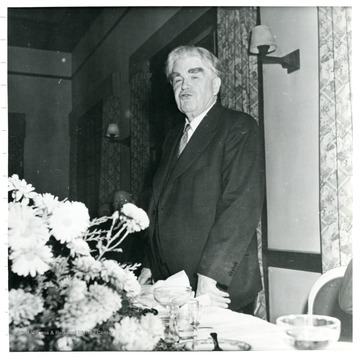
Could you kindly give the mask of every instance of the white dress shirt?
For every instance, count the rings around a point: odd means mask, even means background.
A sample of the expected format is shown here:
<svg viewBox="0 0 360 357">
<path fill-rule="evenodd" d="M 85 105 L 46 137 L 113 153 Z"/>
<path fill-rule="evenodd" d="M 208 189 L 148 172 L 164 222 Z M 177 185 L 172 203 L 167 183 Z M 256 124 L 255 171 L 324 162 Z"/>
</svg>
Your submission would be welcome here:
<svg viewBox="0 0 360 357">
<path fill-rule="evenodd" d="M 216 100 L 209 108 L 202 113 L 196 117 L 190 122 L 187 117 L 186 119 L 185 117 L 186 124 L 187 122 L 190 126 L 190 129 L 188 130 L 187 141 L 188 142 L 199 125 L 208 112 L 213 106 L 216 102 Z"/>
</svg>

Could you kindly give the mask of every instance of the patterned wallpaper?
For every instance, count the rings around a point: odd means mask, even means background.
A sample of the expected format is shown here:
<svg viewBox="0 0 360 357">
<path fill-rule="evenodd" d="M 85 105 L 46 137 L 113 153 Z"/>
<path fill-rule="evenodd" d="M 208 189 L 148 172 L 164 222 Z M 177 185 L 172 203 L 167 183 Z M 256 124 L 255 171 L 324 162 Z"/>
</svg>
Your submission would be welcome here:
<svg viewBox="0 0 360 357">
<path fill-rule="evenodd" d="M 352 256 L 352 149 L 352 142 L 353 130 L 352 123 L 351 70 L 351 9 L 346 7 L 320 7 L 318 11 L 319 17 L 319 31 L 320 95 L 320 194 L 321 216 L 322 262 L 324 272 L 334 267 L 347 264 Z"/>
<path fill-rule="evenodd" d="M 258 97 L 258 71 L 257 58 L 254 56 L 249 56 L 248 50 L 249 38 L 251 30 L 256 25 L 257 11 L 256 7 L 240 7 L 238 8 L 218 8 L 218 22 L 217 26 L 218 36 L 218 56 L 222 63 L 226 71 L 222 79 L 221 94 L 221 102 L 225 107 L 245 112 L 251 115 L 258 121 L 259 104 Z M 263 289 L 258 296 L 255 312 L 256 316 L 266 319 L 266 307 L 265 290 Z M 261 223 L 259 223 L 257 231 L 258 245 L 258 256 L 264 285 L 262 257 L 262 240 Z"/>
<path fill-rule="evenodd" d="M 130 126 L 131 140 L 131 189 L 132 193 L 135 198 L 140 194 L 144 184 L 147 172 L 150 168 L 150 145 L 149 122 L 149 105 L 151 84 L 150 77 L 149 64 L 147 61 L 139 70 L 130 72 L 130 82 L 131 100 L 130 104 L 131 116 Z"/>
<path fill-rule="evenodd" d="M 97 203 L 95 207 L 92 207 L 93 214 L 97 215 L 99 207 L 104 203 L 112 204 L 113 198 L 113 193 L 120 189 L 120 163 L 121 155 L 120 157 L 121 144 L 115 142 L 111 142 L 105 138 L 105 134 L 108 123 L 112 122 L 120 124 L 121 114 L 119 97 L 112 95 L 107 95 L 102 101 L 102 111 L 95 119 L 101 121 L 100 125 L 101 129 L 95 134 L 100 141 L 101 152 L 98 160 L 89 159 L 87 164 L 89 172 L 97 171 L 98 179 L 94 182 L 95 186 L 90 192 L 97 196 L 96 201 Z M 81 152 L 79 149 L 79 138 L 80 118 L 76 117 L 71 117 L 70 124 L 70 182 L 70 190 L 69 197 L 73 200 L 81 200 L 81 187 L 77 187 L 80 173 L 79 168 L 80 163 L 79 160 Z M 95 145 L 95 141 L 89 145 Z M 90 176 L 86 179 L 90 182 Z M 100 171 L 98 166 L 97 166 L 100 162 Z"/>
<path fill-rule="evenodd" d="M 121 177 L 120 173 L 121 163 L 121 152 L 122 144 L 116 142 L 112 142 L 104 137 L 101 144 L 101 164 L 99 186 L 99 207 L 105 203 L 111 204 L 113 201 L 113 196 L 114 192 L 122 189 L 121 184 Z M 103 106 L 102 131 L 105 134 L 109 123 L 116 123 L 120 126 L 121 115 L 120 98 L 116 96 L 110 95 L 104 99 Z"/>
<path fill-rule="evenodd" d="M 251 115 L 258 121 L 258 79 L 257 60 L 256 56 L 249 56 L 248 52 L 250 31 L 256 24 L 256 16 L 257 12 L 256 7 L 241 7 L 237 8 L 218 8 L 218 53 L 226 72 L 222 81 L 221 92 L 221 101 L 223 106 L 233 109 L 243 111 Z"/>
</svg>

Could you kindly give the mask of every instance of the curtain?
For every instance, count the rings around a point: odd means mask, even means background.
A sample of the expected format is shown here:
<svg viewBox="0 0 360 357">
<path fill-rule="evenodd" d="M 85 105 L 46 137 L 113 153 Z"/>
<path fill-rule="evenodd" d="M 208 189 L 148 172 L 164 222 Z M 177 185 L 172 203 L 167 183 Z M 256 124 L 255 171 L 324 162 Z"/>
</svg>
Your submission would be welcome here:
<svg viewBox="0 0 360 357">
<path fill-rule="evenodd" d="M 99 184 L 99 207 L 103 204 L 107 204 L 112 205 L 114 193 L 116 191 L 121 190 L 121 177 L 120 173 L 121 163 L 121 145 L 111 142 L 107 139 L 103 138 L 101 145 L 101 164 Z M 103 100 L 102 135 L 106 132 L 109 123 L 116 123 L 120 126 L 119 118 L 121 118 L 121 112 L 120 99 L 118 96 L 110 95 Z"/>
<path fill-rule="evenodd" d="M 243 111 L 251 115 L 258 121 L 258 84 L 257 61 L 255 56 L 249 57 L 248 52 L 250 30 L 256 25 L 256 16 L 257 12 L 256 7 L 243 7 L 239 8 L 218 8 L 218 55 L 226 71 L 222 84 L 221 91 L 221 101 L 223 106 L 233 109 Z"/>
<path fill-rule="evenodd" d="M 149 68 L 149 62 L 131 68 L 130 75 L 130 102 L 131 118 L 130 124 L 131 146 L 131 191 L 135 198 L 136 198 L 140 195 L 143 188 L 150 165 L 150 145 L 149 122 L 149 104 L 151 84 L 150 80 L 151 76 Z"/>
<path fill-rule="evenodd" d="M 218 41 L 218 56 L 223 65 L 226 70 L 222 83 L 220 95 L 222 105 L 228 108 L 245 112 L 253 116 L 259 122 L 258 81 L 258 69 L 257 60 L 255 56 L 249 57 L 248 51 L 250 31 L 256 25 L 257 13 L 257 7 L 220 8 L 218 10 L 217 23 L 218 33 L 217 37 Z M 255 311 L 255 315 L 266 320 L 266 305 L 265 292 L 263 289 L 258 296 Z M 260 222 L 257 230 L 258 242 L 258 256 L 262 275 L 263 285 L 264 286 L 262 255 L 262 239 L 261 224 Z"/>
<path fill-rule="evenodd" d="M 352 129 L 351 63 L 351 8 L 345 7 L 320 7 L 318 11 L 319 25 L 319 50 L 320 90 L 320 208 L 321 230 L 322 258 L 323 272 L 340 265 L 346 265 L 352 257 L 352 137 L 353 127 Z"/>
</svg>

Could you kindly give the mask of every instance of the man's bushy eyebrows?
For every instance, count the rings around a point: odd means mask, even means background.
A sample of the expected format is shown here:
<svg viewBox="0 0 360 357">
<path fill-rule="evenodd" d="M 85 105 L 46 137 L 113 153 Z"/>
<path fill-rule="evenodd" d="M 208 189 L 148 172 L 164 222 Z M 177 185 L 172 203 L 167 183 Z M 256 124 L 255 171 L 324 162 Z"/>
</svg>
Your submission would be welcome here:
<svg viewBox="0 0 360 357">
<path fill-rule="evenodd" d="M 204 69 L 201 67 L 195 67 L 197 68 L 193 68 L 189 69 L 189 71 L 187 72 L 192 73 L 197 73 L 204 72 Z"/>
<path fill-rule="evenodd" d="M 200 67 L 196 67 L 194 68 L 190 68 L 188 71 L 188 73 L 192 74 L 197 73 L 203 73 L 205 72 L 204 68 Z M 168 80 L 172 83 L 173 79 L 180 75 L 180 73 L 176 72 L 172 72 L 169 76 Z"/>
</svg>

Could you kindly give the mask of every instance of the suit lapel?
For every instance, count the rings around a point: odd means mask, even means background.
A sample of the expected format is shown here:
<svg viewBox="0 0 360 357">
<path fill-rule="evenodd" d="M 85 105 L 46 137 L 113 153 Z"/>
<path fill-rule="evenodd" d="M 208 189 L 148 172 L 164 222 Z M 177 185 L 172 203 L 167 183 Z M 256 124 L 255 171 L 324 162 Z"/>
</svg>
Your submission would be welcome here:
<svg viewBox="0 0 360 357">
<path fill-rule="evenodd" d="M 176 127 L 170 134 L 164 147 L 163 157 L 154 177 L 153 184 L 153 194 L 156 205 L 157 204 L 163 191 L 178 177 L 192 165 L 192 164 L 205 149 L 216 133 L 216 129 L 219 118 L 221 118 L 221 112 L 223 109 L 220 104 L 215 104 L 213 108 L 206 115 L 196 130 L 180 157 L 177 160 L 176 155 L 180 138 L 182 134 L 183 125 Z"/>
<path fill-rule="evenodd" d="M 170 185 L 185 171 L 189 168 L 192 164 L 206 148 L 216 133 L 216 129 L 217 123 L 219 117 L 219 113 L 222 109 L 221 105 L 215 104 L 213 108 L 209 111 L 200 124 L 194 133 L 189 142 L 180 156 L 177 161 L 176 165 L 172 171 L 165 185 Z M 177 148 L 177 141 L 175 148 Z"/>
<path fill-rule="evenodd" d="M 176 152 L 181 135 L 183 126 L 179 126 L 173 129 L 168 137 L 166 145 L 164 145 L 163 156 L 159 166 L 153 180 L 153 193 L 156 204 L 159 199 L 164 186 L 169 175 L 169 171 L 172 170 L 173 164 L 172 166 L 173 160 L 176 160 Z"/>
</svg>

